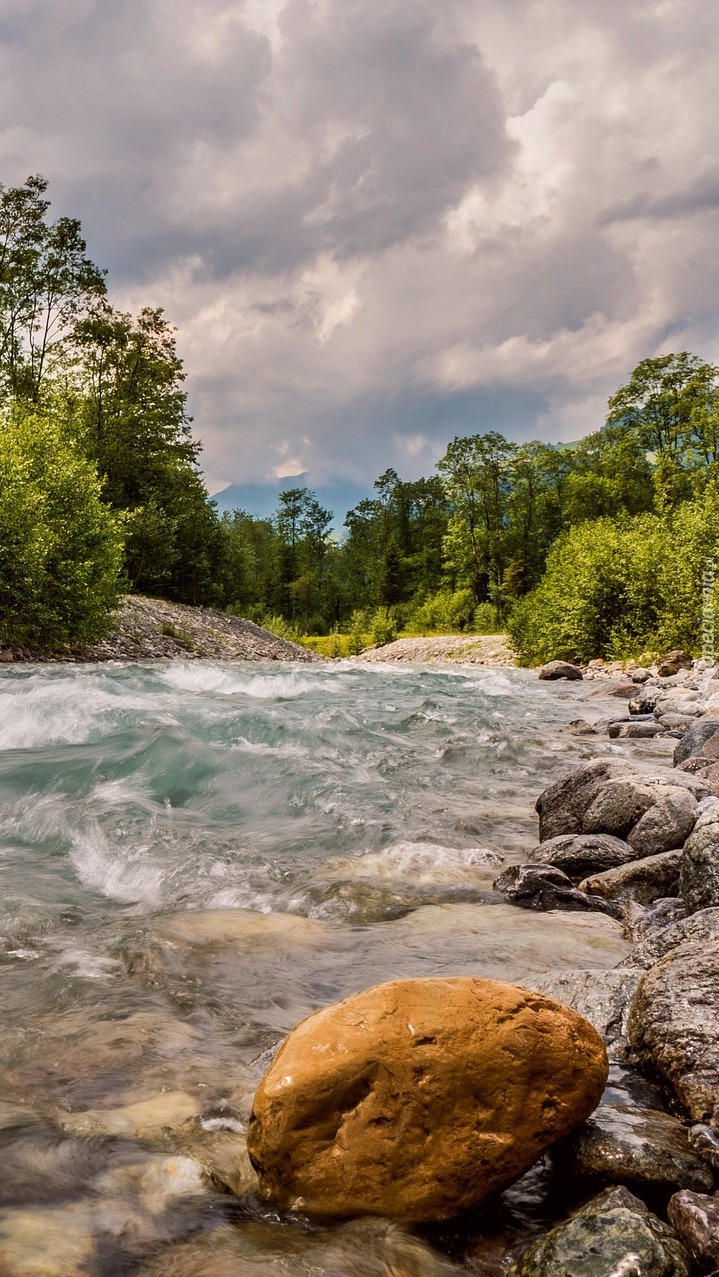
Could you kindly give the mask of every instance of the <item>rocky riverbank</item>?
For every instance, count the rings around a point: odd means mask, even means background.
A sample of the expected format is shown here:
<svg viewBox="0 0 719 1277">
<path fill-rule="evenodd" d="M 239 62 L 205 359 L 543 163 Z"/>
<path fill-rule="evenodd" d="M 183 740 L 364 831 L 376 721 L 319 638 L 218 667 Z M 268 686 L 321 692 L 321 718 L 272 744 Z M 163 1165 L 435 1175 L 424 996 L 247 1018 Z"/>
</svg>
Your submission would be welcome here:
<svg viewBox="0 0 719 1277">
<path fill-rule="evenodd" d="M 490 635 L 452 635 L 421 638 L 403 638 L 380 647 L 370 649 L 351 659 L 356 661 L 384 663 L 409 662 L 433 664 L 442 663 L 463 663 L 490 666 L 513 666 L 517 664 L 517 658 L 510 646 L 506 634 Z"/>
<path fill-rule="evenodd" d="M 319 659 L 312 652 L 298 644 L 283 639 L 249 621 L 209 608 L 195 607 L 132 594 L 126 598 L 109 635 L 101 642 L 80 648 L 67 648 L 59 652 L 45 649 L 6 648 L 0 650 L 0 662 L 28 661 L 46 663 L 68 662 L 83 663 L 103 661 L 189 660 L 210 659 L 234 661 L 253 661 L 268 660 L 309 662 Z"/>
<path fill-rule="evenodd" d="M 494 886 L 520 907 L 543 910 L 601 910 L 619 918 L 634 948 L 615 971 L 597 980 L 595 972 L 558 973 L 532 984 L 583 1014 L 602 1033 L 611 1063 L 610 1082 L 599 1108 L 554 1154 L 584 1196 L 592 1187 L 604 1190 L 525 1249 L 508 1271 L 512 1277 L 608 1277 L 615 1273 L 684 1275 L 708 1273 L 719 1266 L 719 1197 L 714 1195 L 719 1159 L 719 693 L 713 670 L 701 670 L 682 660 L 626 688 L 629 712 L 607 726 L 611 740 L 675 739 L 671 768 L 622 757 L 622 743 L 613 756 L 586 761 L 539 795 L 539 841 L 524 865 L 515 866 L 498 877 Z"/>
</svg>

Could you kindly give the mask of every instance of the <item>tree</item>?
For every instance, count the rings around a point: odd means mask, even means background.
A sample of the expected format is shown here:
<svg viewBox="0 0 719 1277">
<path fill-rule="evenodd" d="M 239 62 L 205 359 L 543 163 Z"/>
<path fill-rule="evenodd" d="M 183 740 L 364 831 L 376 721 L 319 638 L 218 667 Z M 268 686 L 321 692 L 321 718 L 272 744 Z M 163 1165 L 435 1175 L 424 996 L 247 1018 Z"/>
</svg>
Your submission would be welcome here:
<svg viewBox="0 0 719 1277">
<path fill-rule="evenodd" d="M 448 563 L 455 576 L 455 585 L 469 584 L 477 603 L 487 601 L 492 588 L 501 585 L 505 560 L 505 535 L 509 486 L 510 462 L 518 449 L 495 431 L 485 434 L 453 439 L 436 467 L 442 477 L 452 513 L 445 542 Z"/>
<path fill-rule="evenodd" d="M 101 500 L 101 485 L 94 468 L 73 441 L 66 424 L 22 406 L 4 414 L 0 422 L 0 641 L 15 644 L 59 645 L 92 641 L 106 633 L 109 612 L 118 604 L 123 550 L 122 522 Z"/>
<path fill-rule="evenodd" d="M 45 379 L 58 373 L 68 338 L 77 320 L 105 291 L 104 274 L 88 259 L 79 221 L 65 217 L 51 223 L 46 219 L 50 204 L 44 197 L 48 182 L 40 176 L 29 177 L 23 187 L 5 189 L 0 184 L 0 392 L 38 401 Z"/>
</svg>

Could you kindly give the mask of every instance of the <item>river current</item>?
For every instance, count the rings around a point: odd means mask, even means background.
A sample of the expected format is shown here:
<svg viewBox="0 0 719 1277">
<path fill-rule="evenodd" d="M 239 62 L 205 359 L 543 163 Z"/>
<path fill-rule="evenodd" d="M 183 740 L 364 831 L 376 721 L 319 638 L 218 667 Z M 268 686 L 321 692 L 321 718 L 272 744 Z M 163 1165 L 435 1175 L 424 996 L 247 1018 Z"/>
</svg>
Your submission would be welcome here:
<svg viewBox="0 0 719 1277">
<path fill-rule="evenodd" d="M 571 720 L 605 718 L 616 705 L 582 684 L 547 685 L 521 670 L 344 664 L 278 665 L 175 664 L 4 667 L 0 677 L 0 1267 L 12 1277 L 124 1277 L 230 1277 L 234 1274 L 416 1274 L 490 1270 L 428 1239 L 373 1221 L 330 1229 L 282 1219 L 252 1198 L 250 1171 L 237 1152 L 266 1053 L 305 1014 L 373 983 L 401 976 L 468 974 L 514 979 L 553 967 L 611 967 L 627 952 L 616 923 L 600 915 L 533 915 L 504 905 L 490 886 L 505 861 L 518 861 L 537 839 L 533 803 L 541 789 L 578 760 L 617 749 L 606 737 L 575 734 Z"/>
</svg>

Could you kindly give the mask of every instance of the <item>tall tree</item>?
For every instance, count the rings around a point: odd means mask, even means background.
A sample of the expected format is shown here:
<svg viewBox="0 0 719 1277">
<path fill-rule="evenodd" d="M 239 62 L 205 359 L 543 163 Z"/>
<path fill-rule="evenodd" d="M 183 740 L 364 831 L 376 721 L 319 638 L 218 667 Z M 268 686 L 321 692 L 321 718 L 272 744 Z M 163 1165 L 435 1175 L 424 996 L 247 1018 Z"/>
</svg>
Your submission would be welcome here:
<svg viewBox="0 0 719 1277">
<path fill-rule="evenodd" d="M 48 222 L 49 201 L 44 198 L 48 183 L 41 176 L 33 176 L 22 187 L 6 188 L 0 185 L 0 392 L 37 401 L 46 377 L 56 373 L 68 338 L 79 317 L 105 293 L 104 275 L 88 258 L 79 220 L 63 217 L 54 222 Z"/>
</svg>

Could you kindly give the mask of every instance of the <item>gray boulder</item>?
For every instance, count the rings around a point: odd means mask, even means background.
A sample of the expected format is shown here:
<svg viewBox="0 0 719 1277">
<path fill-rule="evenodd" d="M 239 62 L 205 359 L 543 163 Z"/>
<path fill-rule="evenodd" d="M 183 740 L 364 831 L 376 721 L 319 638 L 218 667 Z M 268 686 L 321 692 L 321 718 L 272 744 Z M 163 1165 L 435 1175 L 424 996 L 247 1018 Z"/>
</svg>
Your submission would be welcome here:
<svg viewBox="0 0 719 1277">
<path fill-rule="evenodd" d="M 643 904 L 649 904 L 660 898 L 674 895 L 678 886 L 682 854 L 681 850 L 674 850 L 634 861 L 619 868 L 590 876 L 579 884 L 580 891 L 607 901 L 633 900 Z"/>
<path fill-rule="evenodd" d="M 649 808 L 633 827 L 627 837 L 627 841 L 637 856 L 651 856 L 682 847 L 694 828 L 698 814 L 698 803 L 693 794 L 685 789 L 669 790 Z"/>
<path fill-rule="evenodd" d="M 660 678 L 666 678 L 674 676 L 682 670 L 692 670 L 693 666 L 693 661 L 691 656 L 684 650 L 678 649 L 668 653 L 659 660 L 657 664 L 657 673 Z"/>
<path fill-rule="evenodd" d="M 536 802 L 535 808 L 539 816 L 539 835 L 540 843 L 563 834 L 582 833 L 582 817 L 604 783 L 612 777 L 626 777 L 628 768 L 626 760 L 612 759 L 596 759 L 581 764 L 542 792 Z"/>
<path fill-rule="evenodd" d="M 615 721 L 608 726 L 607 733 L 611 739 L 648 739 L 666 734 L 668 729 L 661 723 L 655 721 L 651 722 L 632 722 L 622 723 Z"/>
<path fill-rule="evenodd" d="M 570 878 L 554 865 L 512 865 L 493 882 L 494 889 L 504 895 L 509 902 L 522 908 L 543 911 L 557 910 L 572 911 L 597 911 L 617 916 L 617 910 L 604 900 L 592 899 L 574 887 Z"/>
<path fill-rule="evenodd" d="M 699 817 L 693 832 L 687 841 L 683 852 L 679 887 L 681 896 L 689 912 L 694 912 L 719 906 L 719 804 L 708 809 Z"/>
<path fill-rule="evenodd" d="M 715 1172 L 719 1171 L 719 1130 L 704 1124 L 697 1124 L 689 1129 L 688 1137 L 691 1147 L 697 1151 L 712 1168 Z"/>
<path fill-rule="evenodd" d="M 636 858 L 638 854 L 627 842 L 608 834 L 575 834 L 561 835 L 541 843 L 529 853 L 529 859 L 532 863 L 553 865 L 561 869 L 576 883 L 589 874 L 618 867 Z"/>
<path fill-rule="evenodd" d="M 539 679 L 552 681 L 561 679 L 576 680 L 583 680 L 583 671 L 577 666 L 561 660 L 555 660 L 547 663 L 540 668 L 538 674 Z"/>
<path fill-rule="evenodd" d="M 638 1062 L 657 1073 L 671 1089 L 682 1107 L 695 1122 L 716 1124 L 719 1119 L 719 939 L 686 942 L 674 949 L 646 972 L 641 981 L 629 1015 L 628 1036 Z"/>
<path fill-rule="evenodd" d="M 673 950 L 688 942 L 712 941 L 719 939 L 719 908 L 710 908 L 698 912 L 652 931 L 636 946 L 624 964 L 628 967 L 638 967 L 648 970 Z"/>
<path fill-rule="evenodd" d="M 699 754 L 703 754 L 703 748 L 719 731 L 719 719 L 701 719 L 685 733 L 675 748 L 673 758 L 675 766 L 689 758 Z"/>
<path fill-rule="evenodd" d="M 589 1021 L 602 1037 L 609 1048 L 626 1038 L 629 1012 L 641 978 L 641 971 L 621 968 L 607 970 L 586 969 L 580 970 L 555 970 L 522 977 L 524 986 L 555 1000 L 572 1009 Z"/>
<path fill-rule="evenodd" d="M 686 909 L 682 901 L 677 897 L 660 897 L 648 905 L 642 905 L 636 902 L 628 902 L 623 914 L 623 924 L 625 937 L 633 943 L 642 942 L 659 931 L 676 923 L 686 917 Z M 628 959 L 626 965 L 632 965 Z"/>
<path fill-rule="evenodd" d="M 673 1230 L 648 1211 L 645 1205 L 625 1188 L 616 1186 L 594 1198 L 571 1217 L 531 1243 L 510 1270 L 507 1277 L 690 1277 L 689 1256 Z"/>
<path fill-rule="evenodd" d="M 662 1111 L 626 1105 L 602 1104 L 570 1137 L 561 1154 L 571 1172 L 589 1178 L 599 1177 L 610 1183 L 629 1183 L 636 1186 L 673 1190 L 686 1188 L 699 1192 L 712 1191 L 714 1184 L 714 1175 L 708 1164 L 690 1145 L 687 1130 L 678 1119 Z"/>
<path fill-rule="evenodd" d="M 668 1205 L 668 1214 L 671 1224 L 692 1258 L 701 1266 L 702 1271 L 719 1266 L 719 1199 L 702 1195 L 696 1192 L 684 1190 L 673 1196 Z"/>
<path fill-rule="evenodd" d="M 633 827 L 650 807 L 657 801 L 658 796 L 655 789 L 643 783 L 640 776 L 627 776 L 625 771 L 624 777 L 610 779 L 600 786 L 581 818 L 583 832 L 592 833 L 604 832 L 625 839 Z"/>
</svg>

